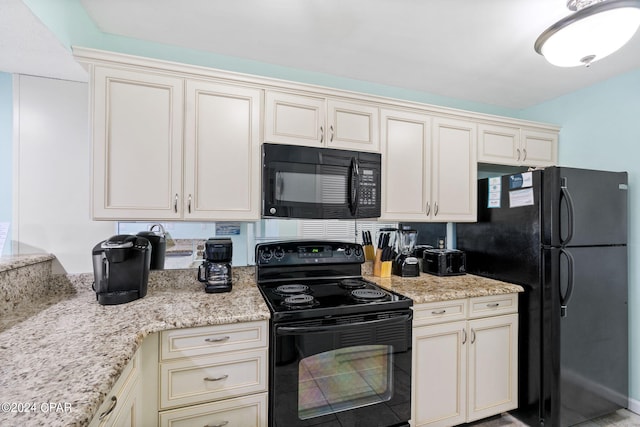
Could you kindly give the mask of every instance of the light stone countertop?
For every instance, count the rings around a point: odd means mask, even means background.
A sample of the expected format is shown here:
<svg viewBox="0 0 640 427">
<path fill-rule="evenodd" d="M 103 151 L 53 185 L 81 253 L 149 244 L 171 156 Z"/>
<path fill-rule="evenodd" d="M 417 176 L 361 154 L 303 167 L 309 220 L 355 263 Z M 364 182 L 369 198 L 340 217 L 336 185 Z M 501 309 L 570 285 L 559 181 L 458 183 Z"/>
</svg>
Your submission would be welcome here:
<svg viewBox="0 0 640 427">
<path fill-rule="evenodd" d="M 147 334 L 164 330 L 270 319 L 270 314 L 248 268 L 235 268 L 233 289 L 230 293 L 205 294 L 203 285 L 195 280 L 195 270 L 152 272 L 147 295 L 143 298 L 126 304 L 106 306 L 99 305 L 91 288 L 92 274 L 69 276 L 74 293 L 34 315 L 26 313 L 27 318 L 0 333 L 0 405 L 0 426 L 86 426 Z M 35 410 L 24 413 L 7 412 L 11 403 L 33 403 Z M 50 402 L 63 405 L 70 404 L 70 411 L 50 412 L 42 410 Z"/>
<path fill-rule="evenodd" d="M 255 283 L 254 267 L 235 267 L 232 293 L 206 294 L 202 285 L 195 278 L 195 270 L 169 270 L 151 272 L 147 297 L 126 304 L 111 306 L 99 306 L 91 288 L 92 274 L 57 277 L 57 286 L 67 290 L 62 297 L 35 314 L 26 310 L 23 318 L 2 330 L 0 321 L 0 403 L 34 403 L 37 410 L 27 413 L 0 412 L 0 426 L 84 426 L 88 424 L 124 368 L 147 335 L 163 330 L 269 319 L 270 314 Z M 417 278 L 382 278 L 371 276 L 370 263 L 366 263 L 362 269 L 364 277 L 386 288 L 412 298 L 415 304 L 427 302 L 506 293 L 522 292 L 523 288 L 519 286 L 471 275 L 444 277 L 422 274 Z M 72 405 L 69 412 L 44 412 L 40 405 L 49 402 Z"/>
</svg>

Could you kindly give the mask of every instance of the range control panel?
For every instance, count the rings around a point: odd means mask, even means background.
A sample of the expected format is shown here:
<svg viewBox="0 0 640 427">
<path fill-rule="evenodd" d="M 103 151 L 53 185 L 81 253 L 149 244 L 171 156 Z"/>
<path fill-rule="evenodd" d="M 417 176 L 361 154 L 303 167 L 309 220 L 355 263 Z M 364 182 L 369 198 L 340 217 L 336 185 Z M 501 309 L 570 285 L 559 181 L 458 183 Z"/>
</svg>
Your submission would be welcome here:
<svg viewBox="0 0 640 427">
<path fill-rule="evenodd" d="M 279 242 L 264 243 L 256 245 L 256 264 L 259 266 L 286 266 L 332 264 L 356 264 L 364 262 L 364 253 L 361 245 L 356 243 L 329 241 L 283 241 Z"/>
</svg>

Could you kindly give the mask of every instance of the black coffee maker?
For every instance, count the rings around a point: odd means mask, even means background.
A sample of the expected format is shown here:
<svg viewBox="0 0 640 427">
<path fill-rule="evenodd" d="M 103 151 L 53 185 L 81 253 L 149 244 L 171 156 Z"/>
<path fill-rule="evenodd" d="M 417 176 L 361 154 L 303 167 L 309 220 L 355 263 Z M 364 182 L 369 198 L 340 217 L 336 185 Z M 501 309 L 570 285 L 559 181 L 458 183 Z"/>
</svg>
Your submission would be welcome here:
<svg viewBox="0 0 640 427">
<path fill-rule="evenodd" d="M 93 260 L 94 280 L 93 288 L 98 302 L 103 305 L 110 305 L 126 303 L 144 297 L 147 292 L 147 286 L 151 257 L 151 244 L 146 238 L 132 235 L 117 235 L 97 244 L 92 251 Z"/>
<path fill-rule="evenodd" d="M 219 239 L 209 238 L 205 244 L 205 250 L 203 255 L 204 261 L 199 267 L 198 272 L 198 280 L 205 284 L 205 291 L 208 293 L 230 292 L 232 288 L 232 269 L 231 265 L 232 257 L 232 243 L 231 239 Z"/>
</svg>

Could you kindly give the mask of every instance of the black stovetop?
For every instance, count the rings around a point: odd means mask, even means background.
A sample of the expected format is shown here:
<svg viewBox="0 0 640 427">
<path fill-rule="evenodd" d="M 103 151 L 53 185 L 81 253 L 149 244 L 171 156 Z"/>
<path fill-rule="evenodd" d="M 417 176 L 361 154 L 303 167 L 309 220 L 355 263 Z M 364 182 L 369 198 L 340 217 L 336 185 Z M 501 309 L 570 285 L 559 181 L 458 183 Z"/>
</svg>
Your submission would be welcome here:
<svg viewBox="0 0 640 427">
<path fill-rule="evenodd" d="M 317 280 L 261 284 L 259 287 L 273 315 L 273 320 L 304 319 L 366 313 L 409 308 L 412 304 L 412 300 L 394 292 L 386 290 L 371 282 L 360 278 L 351 278 L 342 280 Z"/>
<path fill-rule="evenodd" d="M 382 288 L 374 283 L 360 277 L 360 268 L 364 258 L 361 245 L 341 242 L 304 242 L 296 241 L 260 244 L 256 246 L 256 254 L 258 286 L 272 314 L 273 321 L 325 318 L 356 314 L 376 313 L 409 308 L 412 304 L 412 299 Z"/>
</svg>

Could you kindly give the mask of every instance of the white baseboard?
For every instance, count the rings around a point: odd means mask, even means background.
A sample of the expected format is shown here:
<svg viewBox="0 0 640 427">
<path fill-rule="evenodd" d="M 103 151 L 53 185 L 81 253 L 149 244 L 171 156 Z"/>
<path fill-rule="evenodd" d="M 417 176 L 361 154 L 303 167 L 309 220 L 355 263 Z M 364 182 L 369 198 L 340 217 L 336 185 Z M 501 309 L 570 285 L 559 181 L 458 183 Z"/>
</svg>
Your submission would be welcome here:
<svg viewBox="0 0 640 427">
<path fill-rule="evenodd" d="M 640 401 L 635 399 L 629 398 L 629 404 L 628 409 L 633 412 L 637 414 L 640 414 Z"/>
</svg>

